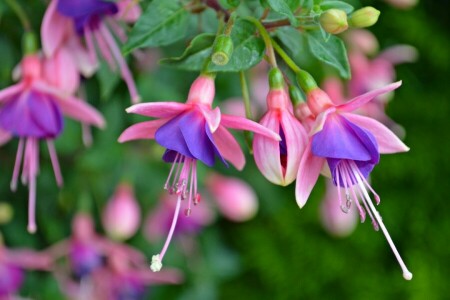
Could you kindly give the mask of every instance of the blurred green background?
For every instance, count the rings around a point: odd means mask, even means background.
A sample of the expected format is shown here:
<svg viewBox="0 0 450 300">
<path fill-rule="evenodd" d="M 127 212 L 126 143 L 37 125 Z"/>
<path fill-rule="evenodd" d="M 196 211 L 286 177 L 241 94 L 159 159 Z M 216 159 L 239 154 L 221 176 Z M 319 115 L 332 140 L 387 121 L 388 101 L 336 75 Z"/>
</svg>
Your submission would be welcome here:
<svg viewBox="0 0 450 300">
<path fill-rule="evenodd" d="M 411 148 L 410 153 L 384 156 L 372 175 L 372 184 L 382 199 L 379 210 L 397 246 L 414 277 L 412 281 L 404 281 L 394 256 L 381 232 L 375 232 L 369 222 L 360 224 L 350 237 L 341 239 L 331 237 L 323 230 L 318 217 L 324 184 L 321 180 L 304 209 L 300 210 L 295 202 L 293 185 L 283 188 L 269 184 L 258 171 L 250 155 L 243 173 L 219 167 L 223 173 L 244 178 L 255 188 L 260 200 L 260 210 L 256 218 L 241 225 L 220 219 L 197 237 L 201 250 L 189 268 L 181 248 L 172 243 L 165 264 L 186 270 L 186 282 L 179 286 L 151 287 L 150 296 L 155 299 L 443 299 L 449 298 L 450 258 L 450 225 L 448 197 L 450 139 L 448 135 L 450 50 L 448 1 L 421 1 L 413 10 L 397 10 L 381 1 L 361 1 L 361 5 L 373 5 L 382 11 L 379 22 L 371 29 L 379 39 L 381 49 L 398 43 L 414 45 L 421 54 L 417 63 L 397 66 L 397 78 L 404 81 L 388 108 L 388 114 L 406 129 L 405 143 Z M 120 180 L 125 178 L 133 181 L 144 216 L 156 203 L 170 167 L 158 161 L 162 150 L 149 141 L 120 144 L 115 142 L 123 129 L 142 118 L 126 115 L 123 110 L 129 106 L 128 95 L 122 82 L 113 91 L 104 85 L 111 81 L 91 79 L 87 84 L 88 99 L 104 113 L 109 125 L 105 131 L 94 130 L 94 146 L 87 149 L 82 146 L 80 125 L 67 120 L 65 132 L 56 143 L 65 182 L 63 190 L 56 189 L 47 151 L 41 151 L 41 173 L 38 179 L 37 234 L 29 235 L 26 231 L 27 189 L 21 185 L 17 193 L 10 192 L 9 187 L 17 141 L 13 141 L 0 148 L 0 199 L 14 206 L 14 220 L 0 228 L 8 247 L 27 247 L 42 249 L 70 235 L 70 221 L 82 196 L 92 200 L 92 211 L 97 220 L 102 208 Z M 160 67 L 157 71 L 140 72 L 137 77 L 138 87 L 145 101 L 166 100 L 182 100 L 195 74 Z M 0 3 L 0 88 L 10 85 L 12 68 L 19 62 L 21 27 L 4 3 Z M 20 295 L 37 299 L 64 299 L 50 273 L 30 272 Z M 239 94 L 238 76 L 234 74 L 219 76 L 217 82 L 217 99 L 222 100 Z M 21 0 L 32 19 L 34 28 L 38 28 L 45 8 L 44 1 Z M 128 242 L 149 256 L 160 250 L 161 244 L 149 244 L 140 232 Z M 183 48 L 165 49 L 166 53 L 179 54 Z"/>
</svg>

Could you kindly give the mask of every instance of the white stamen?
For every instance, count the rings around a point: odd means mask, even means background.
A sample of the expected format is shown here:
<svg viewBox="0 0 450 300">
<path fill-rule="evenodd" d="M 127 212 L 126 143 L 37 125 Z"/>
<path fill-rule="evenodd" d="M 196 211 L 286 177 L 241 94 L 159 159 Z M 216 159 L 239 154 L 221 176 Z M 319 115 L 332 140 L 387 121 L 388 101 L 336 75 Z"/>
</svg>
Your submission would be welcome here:
<svg viewBox="0 0 450 300">
<path fill-rule="evenodd" d="M 152 260 L 151 262 L 150 269 L 154 272 L 159 272 L 161 270 L 162 266 L 162 262 L 159 254 L 152 256 Z"/>
</svg>

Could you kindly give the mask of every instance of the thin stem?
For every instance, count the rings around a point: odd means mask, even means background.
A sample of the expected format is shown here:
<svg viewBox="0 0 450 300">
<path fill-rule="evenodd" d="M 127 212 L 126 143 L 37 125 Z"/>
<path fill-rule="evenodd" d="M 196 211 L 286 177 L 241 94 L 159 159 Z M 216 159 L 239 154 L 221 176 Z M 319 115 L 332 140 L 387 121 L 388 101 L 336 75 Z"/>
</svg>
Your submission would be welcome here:
<svg viewBox="0 0 450 300">
<path fill-rule="evenodd" d="M 290 68 L 296 73 L 300 72 L 302 70 L 297 65 L 282 48 L 272 39 L 272 44 L 274 49 Z"/>
<path fill-rule="evenodd" d="M 29 19 L 26 14 L 22 8 L 18 3 L 17 0 L 5 0 L 6 2 L 14 12 L 19 19 L 25 31 L 31 31 L 31 26 L 29 20 Z"/>
<path fill-rule="evenodd" d="M 253 17 L 245 17 L 245 19 L 251 22 L 256 26 L 260 33 L 263 39 L 267 49 L 267 54 L 269 58 L 269 61 L 272 67 L 277 67 L 276 59 L 275 57 L 275 53 L 272 44 L 272 40 L 269 34 L 266 29 L 261 22 L 257 19 Z"/>
<path fill-rule="evenodd" d="M 219 19 L 218 27 L 216 35 L 216 38 L 213 44 L 213 50 L 217 39 L 217 35 L 218 37 L 222 32 L 224 28 L 225 24 L 224 20 L 224 16 L 221 12 L 217 12 L 220 14 Z M 212 61 L 212 55 L 210 55 L 205 61 L 202 67 L 201 73 L 204 74 L 211 74 L 208 72 L 208 68 Z"/>
<path fill-rule="evenodd" d="M 245 110 L 245 114 L 247 119 L 253 120 L 253 116 L 251 110 L 251 106 L 249 93 L 247 81 L 245 75 L 245 74 L 242 70 L 240 73 L 239 71 L 242 94 Z M 245 130 L 244 135 L 245 140 L 251 154 L 253 152 L 252 147 L 252 137 L 250 132 Z"/>
<path fill-rule="evenodd" d="M 234 11 L 230 16 L 230 18 L 229 18 L 225 28 L 223 32 L 223 34 L 229 36 L 231 33 L 236 17 L 236 13 Z"/>
</svg>

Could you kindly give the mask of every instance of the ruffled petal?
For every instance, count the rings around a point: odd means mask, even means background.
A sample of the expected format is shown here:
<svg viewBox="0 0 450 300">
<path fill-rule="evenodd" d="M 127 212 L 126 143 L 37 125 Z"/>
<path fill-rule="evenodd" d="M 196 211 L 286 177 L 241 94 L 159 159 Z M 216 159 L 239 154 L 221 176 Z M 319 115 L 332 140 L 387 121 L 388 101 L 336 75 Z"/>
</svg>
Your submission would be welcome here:
<svg viewBox="0 0 450 300">
<path fill-rule="evenodd" d="M 298 171 L 296 182 L 296 201 L 300 208 L 301 208 L 305 205 L 314 186 L 317 181 L 318 177 L 323 166 L 325 161 L 326 160 L 320 157 L 314 156 L 309 145 L 308 145 L 302 157 Z"/>
<path fill-rule="evenodd" d="M 359 115 L 345 113 L 347 114 L 343 114 L 349 121 L 371 132 L 375 138 L 378 144 L 378 151 L 383 154 L 395 153 L 400 152 L 405 152 L 409 151 L 409 147 L 404 144 L 394 133 L 381 123 L 374 119 Z"/>
<path fill-rule="evenodd" d="M 286 185 L 283 174 L 283 170 L 280 158 L 280 142 L 262 135 L 255 135 L 253 141 L 253 148 L 255 163 L 260 171 L 266 179 L 275 184 L 282 185 Z M 259 124 L 275 132 L 279 132 L 280 128 L 278 112 L 269 111 L 261 120 Z"/>
<path fill-rule="evenodd" d="M 133 140 L 144 139 L 154 139 L 157 129 L 169 120 L 167 119 L 160 119 L 158 120 L 154 120 L 138 123 L 131 126 L 126 129 L 120 136 L 118 140 L 121 143 Z"/>
<path fill-rule="evenodd" d="M 100 128 L 105 128 L 105 121 L 102 115 L 94 108 L 81 99 L 75 97 L 61 98 L 57 97 L 55 99 L 63 114 L 71 118 L 79 121 L 86 124 L 96 126 Z"/>
<path fill-rule="evenodd" d="M 173 117 L 191 108 L 191 106 L 182 103 L 174 102 L 149 102 L 147 103 L 142 103 L 134 105 L 125 110 L 129 113 L 133 113 L 150 117 L 162 118 Z"/>
<path fill-rule="evenodd" d="M 240 130 L 245 130 L 249 131 L 266 136 L 280 142 L 281 138 L 277 133 L 272 131 L 257 123 L 242 117 L 235 116 L 222 114 L 221 126 L 222 125 L 229 128 Z"/>
<path fill-rule="evenodd" d="M 312 137 L 312 151 L 314 155 L 326 158 L 346 159 L 358 161 L 370 161 L 377 163 L 379 158 L 378 147 L 375 139 L 370 132 L 350 122 L 343 117 L 337 114 L 334 114 L 329 116 L 324 125 L 323 129 Z"/>
<path fill-rule="evenodd" d="M 235 166 L 239 171 L 243 169 L 245 165 L 245 157 L 243 152 L 239 144 L 229 131 L 223 126 L 219 126 L 213 134 L 214 142 L 218 150 L 224 159 L 225 159 Z"/>
<path fill-rule="evenodd" d="M 384 87 L 377 89 L 356 97 L 350 100 L 344 104 L 339 105 L 335 108 L 343 112 L 350 112 L 355 110 L 370 101 L 374 98 L 380 95 L 387 93 L 396 89 L 401 86 L 402 82 L 398 81 L 399 82 L 392 83 Z"/>
</svg>

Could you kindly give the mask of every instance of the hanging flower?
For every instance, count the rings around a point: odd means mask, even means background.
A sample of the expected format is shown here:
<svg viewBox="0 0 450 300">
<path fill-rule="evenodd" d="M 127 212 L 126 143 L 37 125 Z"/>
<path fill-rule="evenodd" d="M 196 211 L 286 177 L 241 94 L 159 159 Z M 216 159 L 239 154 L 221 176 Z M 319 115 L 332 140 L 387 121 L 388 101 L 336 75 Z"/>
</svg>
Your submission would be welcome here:
<svg viewBox="0 0 450 300">
<path fill-rule="evenodd" d="M 100 127 L 104 127 L 104 121 L 101 115 L 92 107 L 60 90 L 53 87 L 48 84 L 43 74 L 43 65 L 38 55 L 31 54 L 24 57 L 20 67 L 22 77 L 19 83 L 0 91 L 0 128 L 8 134 L 19 138 L 18 148 L 11 186 L 14 192 L 17 188 L 17 183 L 23 159 L 22 182 L 29 187 L 29 221 L 28 228 L 29 232 L 36 232 L 35 213 L 36 187 L 36 180 L 39 170 L 39 148 L 38 141 L 46 140 L 57 183 L 60 187 L 63 182 L 53 140 L 59 136 L 63 129 L 63 114 L 82 122 Z"/>
<path fill-rule="evenodd" d="M 136 21 L 140 15 L 140 8 L 134 0 L 121 0 L 117 2 L 98 0 L 52 0 L 45 14 L 41 30 L 44 53 L 50 58 L 57 49 L 62 47 L 71 53 L 76 61 L 81 73 L 89 78 L 97 68 L 97 57 L 96 46 L 112 70 L 119 69 L 120 73 L 128 88 L 133 103 L 139 102 L 140 98 L 133 78 L 129 68 L 113 36 L 116 35 L 122 43 L 126 41 L 127 37 L 119 21 L 131 23 Z M 84 37 L 86 47 L 85 47 L 79 37 Z"/>
<path fill-rule="evenodd" d="M 316 117 L 310 133 L 311 137 L 308 146 L 303 155 L 298 172 L 296 186 L 296 201 L 301 208 L 305 205 L 311 191 L 315 184 L 322 169 L 331 175 L 335 187 L 345 190 L 346 203 L 344 207 L 342 198 L 338 192 L 339 204 L 345 210 L 350 207 L 351 203 L 355 203 L 363 222 L 368 212 L 375 229 L 381 228 L 387 239 L 403 271 L 404 278 L 409 280 L 413 277 L 405 265 L 390 237 L 369 195 L 370 190 L 379 204 L 380 199 L 366 179 L 379 160 L 380 153 L 392 153 L 408 151 L 409 149 L 399 138 L 386 127 L 377 121 L 370 118 L 350 113 L 381 94 L 389 92 L 399 87 L 402 82 L 396 82 L 384 87 L 359 96 L 343 104 L 337 105 L 333 103 L 327 94 L 318 88 L 312 89 L 308 94 L 307 102 L 311 111 Z"/>
<path fill-rule="evenodd" d="M 174 102 L 161 102 L 137 104 L 127 109 L 127 112 L 139 114 L 150 117 L 155 117 L 160 119 L 140 123 L 132 126 L 125 130 L 119 138 L 120 142 L 138 139 L 155 139 L 157 143 L 166 148 L 163 158 L 165 162 L 172 163 L 172 167 L 164 187 L 171 193 L 177 194 L 178 198 L 174 217 L 167 241 L 160 254 L 153 256 L 152 270 L 158 271 L 163 267 L 161 263 L 175 228 L 178 217 L 181 201 L 186 199 L 188 203 L 185 213 L 188 217 L 191 212 L 191 203 L 197 204 L 200 200 L 200 195 L 197 191 L 197 160 L 210 167 L 214 165 L 216 158 L 226 164 L 226 159 L 240 170 L 244 167 L 245 157 L 239 145 L 226 128 L 248 130 L 278 140 L 279 136 L 270 130 L 256 123 L 241 117 L 221 114 L 219 107 L 212 109 L 212 104 L 215 92 L 214 79 L 208 75 L 200 75 L 191 86 L 186 104 Z"/>
</svg>

